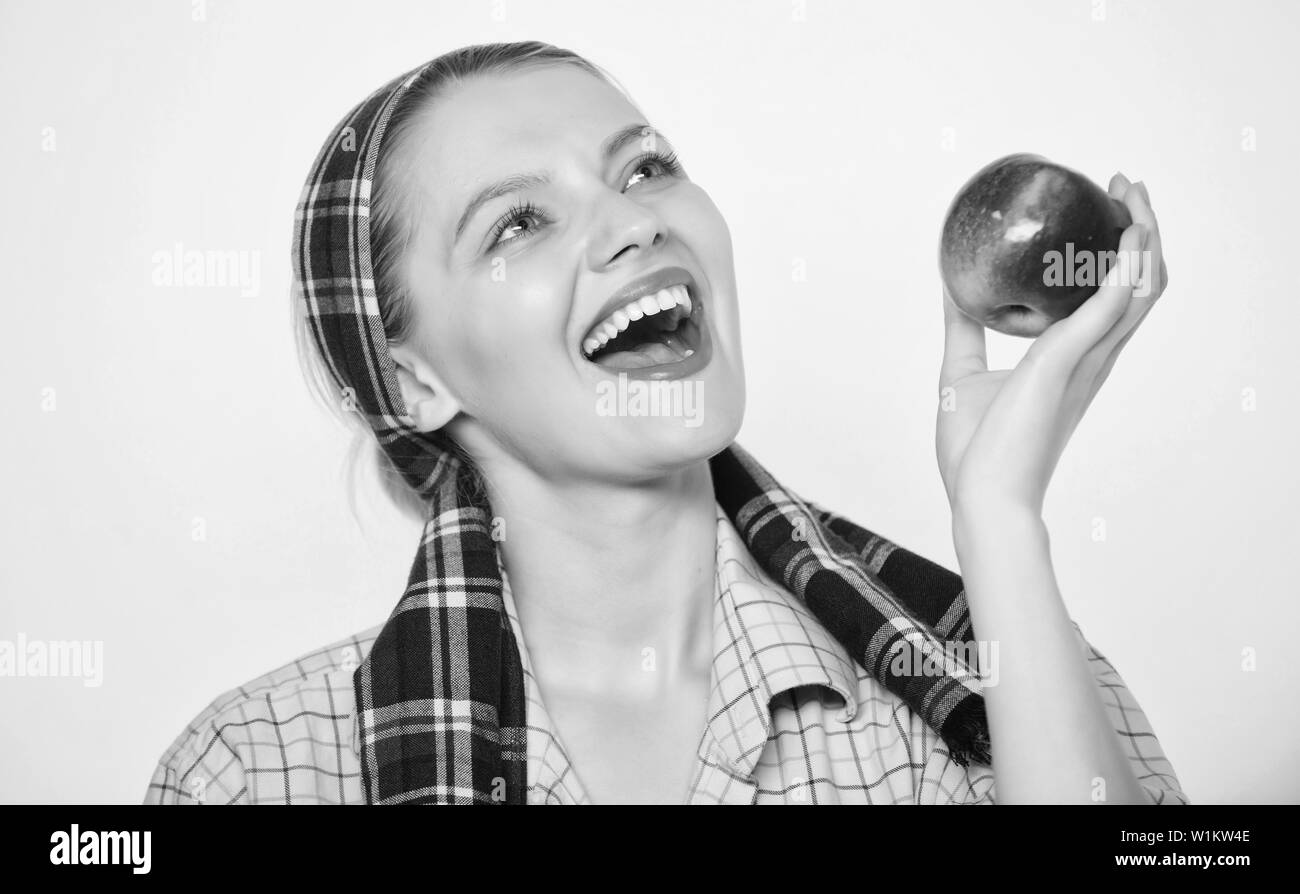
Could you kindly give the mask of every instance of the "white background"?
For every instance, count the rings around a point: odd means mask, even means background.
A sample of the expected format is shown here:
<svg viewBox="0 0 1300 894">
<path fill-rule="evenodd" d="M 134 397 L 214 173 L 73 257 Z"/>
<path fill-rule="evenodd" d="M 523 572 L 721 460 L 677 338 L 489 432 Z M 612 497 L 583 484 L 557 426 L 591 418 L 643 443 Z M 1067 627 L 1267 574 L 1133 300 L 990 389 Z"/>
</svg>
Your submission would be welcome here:
<svg viewBox="0 0 1300 894">
<path fill-rule="evenodd" d="M 464 43 L 537 38 L 574 49 L 609 69 L 676 144 L 693 178 L 710 191 L 734 232 L 750 397 L 741 443 L 794 489 L 955 570 L 946 502 L 933 455 L 935 389 L 943 342 L 935 247 L 942 214 L 957 187 L 982 164 L 1011 151 L 1039 152 L 1105 183 L 1116 169 L 1147 183 L 1162 229 L 1172 286 L 1123 355 L 1059 465 L 1046 508 L 1058 580 L 1073 616 L 1141 701 L 1193 802 L 1300 801 L 1296 659 L 1297 445 L 1297 187 L 1300 12 L 1284 2 L 700 2 L 523 2 L 67 3 L 6 0 L 0 7 L 0 165 L 6 173 L 0 231 L 8 294 L 0 389 L 6 433 L 0 444 L 0 639 L 102 640 L 104 685 L 89 689 L 76 679 L 0 678 L 0 801 L 139 801 L 162 750 L 212 697 L 304 652 L 383 620 L 402 592 L 419 529 L 367 489 L 358 526 L 339 473 L 349 436 L 311 400 L 297 366 L 288 318 L 292 208 L 319 144 L 348 107 L 393 75 Z M 260 252 L 260 294 L 244 297 L 237 288 L 154 286 L 152 256 L 179 243 L 187 249 Z M 1012 366 L 1029 342 L 990 333 L 990 361 Z"/>
</svg>

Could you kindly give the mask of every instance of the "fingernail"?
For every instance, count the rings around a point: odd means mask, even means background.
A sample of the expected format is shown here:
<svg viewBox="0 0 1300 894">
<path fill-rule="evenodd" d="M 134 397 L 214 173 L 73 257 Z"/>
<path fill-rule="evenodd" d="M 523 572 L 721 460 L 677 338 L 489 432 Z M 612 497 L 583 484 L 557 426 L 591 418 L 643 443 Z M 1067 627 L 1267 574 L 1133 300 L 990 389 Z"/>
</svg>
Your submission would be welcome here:
<svg viewBox="0 0 1300 894">
<path fill-rule="evenodd" d="M 1149 193 L 1145 184 L 1144 181 L 1139 181 L 1134 185 L 1140 188 L 1145 199 L 1149 204 L 1150 200 Z"/>
<path fill-rule="evenodd" d="M 1145 248 L 1149 234 L 1147 229 L 1143 224 L 1135 223 L 1134 226 L 1138 233 L 1140 247 Z"/>
</svg>

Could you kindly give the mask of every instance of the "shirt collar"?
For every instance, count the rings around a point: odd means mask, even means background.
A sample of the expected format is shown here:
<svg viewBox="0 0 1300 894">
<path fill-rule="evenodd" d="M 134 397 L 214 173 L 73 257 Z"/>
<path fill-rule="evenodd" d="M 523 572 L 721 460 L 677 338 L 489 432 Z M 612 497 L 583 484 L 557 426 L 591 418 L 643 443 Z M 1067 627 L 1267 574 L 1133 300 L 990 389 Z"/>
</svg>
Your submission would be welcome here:
<svg viewBox="0 0 1300 894">
<path fill-rule="evenodd" d="M 799 599 L 769 577 L 751 554 L 725 512 L 718 506 L 715 598 L 713 679 L 709 709 L 710 749 L 736 773 L 751 776 L 772 727 L 771 701 L 798 686 L 820 686 L 837 695 L 843 704 L 837 719 L 850 721 L 857 713 L 857 669 L 844 647 L 834 638 Z"/>
<path fill-rule="evenodd" d="M 791 592 L 771 579 L 754 559 L 723 509 L 715 504 L 717 525 L 713 622 L 714 626 L 711 691 L 708 714 L 709 747 L 735 772 L 750 777 L 772 727 L 771 700 L 799 686 L 820 686 L 833 692 L 844 702 L 837 719 L 851 721 L 857 711 L 857 668 L 844 648 Z M 352 744 L 353 752 L 360 755 L 359 728 L 354 709 Z M 510 601 L 508 586 L 505 582 L 505 600 Z M 527 668 L 526 651 L 521 658 Z"/>
</svg>

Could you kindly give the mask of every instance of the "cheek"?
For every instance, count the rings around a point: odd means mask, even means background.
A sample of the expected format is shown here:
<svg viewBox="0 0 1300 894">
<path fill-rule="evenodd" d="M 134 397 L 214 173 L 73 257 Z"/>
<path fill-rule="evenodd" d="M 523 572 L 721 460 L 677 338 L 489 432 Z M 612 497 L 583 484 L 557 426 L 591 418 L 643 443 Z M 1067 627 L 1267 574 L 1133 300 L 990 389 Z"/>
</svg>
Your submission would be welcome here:
<svg viewBox="0 0 1300 894">
<path fill-rule="evenodd" d="M 736 328 L 738 316 L 733 249 L 730 231 L 723 216 L 707 194 L 700 190 L 688 207 L 681 220 L 680 233 L 683 242 L 696 258 L 707 278 L 713 301 L 714 323 L 728 332 Z"/>
<path fill-rule="evenodd" d="M 715 324 L 724 330 L 722 336 L 733 342 L 737 336 L 733 333 L 738 325 L 738 315 L 733 248 L 730 231 L 723 215 L 705 192 L 698 190 L 682 216 L 680 226 L 682 241 L 696 257 L 709 281 L 712 298 Z"/>
<path fill-rule="evenodd" d="M 503 408 L 536 401 L 535 391 L 554 379 L 557 371 L 568 361 L 563 351 L 563 337 L 568 305 L 571 273 L 537 269 L 522 256 L 502 259 L 480 277 L 462 284 L 458 292 L 459 298 L 448 328 L 438 340 L 454 359 L 451 387 L 471 414 L 488 417 L 498 415 Z"/>
<path fill-rule="evenodd" d="M 705 191 L 696 185 L 684 207 L 683 222 L 683 238 L 690 247 L 701 255 L 700 260 L 715 267 L 725 265 L 729 272 L 732 255 L 732 245 L 730 232 L 724 217 Z"/>
</svg>

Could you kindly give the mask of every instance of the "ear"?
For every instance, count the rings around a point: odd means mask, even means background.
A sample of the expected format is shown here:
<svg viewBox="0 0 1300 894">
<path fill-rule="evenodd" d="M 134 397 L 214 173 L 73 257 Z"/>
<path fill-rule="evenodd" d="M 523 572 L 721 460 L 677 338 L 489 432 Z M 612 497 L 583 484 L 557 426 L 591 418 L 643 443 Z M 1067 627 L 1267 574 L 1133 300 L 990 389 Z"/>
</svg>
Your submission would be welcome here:
<svg viewBox="0 0 1300 894">
<path fill-rule="evenodd" d="M 405 345 L 390 348 L 390 352 L 397 366 L 397 374 L 409 415 L 413 418 L 417 431 L 430 432 L 440 429 L 460 412 L 461 406 L 430 365 Z"/>
</svg>

